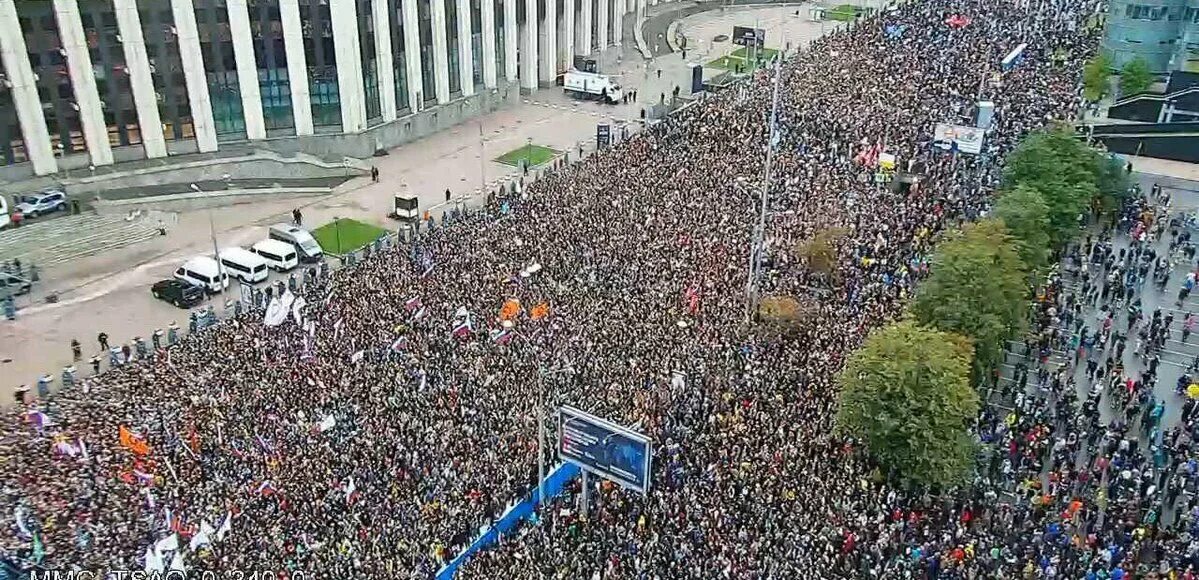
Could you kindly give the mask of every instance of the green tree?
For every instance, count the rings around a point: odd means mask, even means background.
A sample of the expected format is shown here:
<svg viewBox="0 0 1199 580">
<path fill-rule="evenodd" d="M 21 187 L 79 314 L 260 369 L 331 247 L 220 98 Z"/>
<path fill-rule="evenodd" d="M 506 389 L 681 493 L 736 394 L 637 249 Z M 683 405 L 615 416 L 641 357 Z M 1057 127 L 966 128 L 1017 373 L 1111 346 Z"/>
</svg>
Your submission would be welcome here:
<svg viewBox="0 0 1199 580">
<path fill-rule="evenodd" d="M 932 257 L 931 275 L 918 289 L 911 309 L 918 322 L 935 329 L 960 334 L 974 340 L 976 379 L 980 381 L 1000 362 L 1006 340 L 1022 331 L 1026 323 L 1027 297 L 1027 268 L 1019 256 L 1015 242 L 1002 222 L 995 220 L 986 220 L 973 224 L 969 224 L 938 245 Z"/>
<path fill-rule="evenodd" d="M 1088 62 L 1083 72 L 1084 90 L 1084 96 L 1088 101 L 1099 101 L 1109 90 L 1108 80 L 1112 69 L 1112 62 L 1109 56 L 1101 52 Z"/>
<path fill-rule="evenodd" d="M 1005 168 L 1005 187 L 1010 189 L 1018 185 L 1030 186 L 1039 191 L 1049 208 L 1050 238 L 1053 245 L 1057 246 L 1073 238 L 1078 233 L 1078 216 L 1088 210 L 1092 201 L 1098 196 L 1098 153 L 1076 138 L 1069 130 L 1056 129 L 1033 133 L 1025 138 L 1008 157 Z"/>
<path fill-rule="evenodd" d="M 1120 89 L 1123 96 L 1133 95 L 1147 90 L 1153 82 L 1154 78 L 1147 62 L 1143 58 L 1138 56 L 1126 62 L 1121 70 L 1120 81 Z"/>
<path fill-rule="evenodd" d="M 979 397 L 969 383 L 971 352 L 970 341 L 960 336 L 919 326 L 907 319 L 872 332 L 861 348 L 850 355 L 839 378 L 842 387 L 836 425 L 839 432 L 858 438 L 881 466 L 908 484 L 938 488 L 948 488 L 965 481 L 973 463 L 975 445 L 966 428 L 979 411 Z"/>
<path fill-rule="evenodd" d="M 1042 194 L 1030 185 L 1018 185 L 1014 189 L 1001 193 L 994 207 L 993 216 L 1004 223 L 1016 244 L 1021 259 L 1030 268 L 1037 269 L 1047 265 L 1051 250 L 1049 208 Z"/>
</svg>

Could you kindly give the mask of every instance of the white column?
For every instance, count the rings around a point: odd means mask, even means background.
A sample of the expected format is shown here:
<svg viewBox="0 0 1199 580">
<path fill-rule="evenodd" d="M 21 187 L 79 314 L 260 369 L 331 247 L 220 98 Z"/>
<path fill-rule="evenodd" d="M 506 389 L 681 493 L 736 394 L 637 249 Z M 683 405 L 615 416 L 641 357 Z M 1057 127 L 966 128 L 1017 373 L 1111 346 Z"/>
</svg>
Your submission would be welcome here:
<svg viewBox="0 0 1199 580">
<path fill-rule="evenodd" d="M 382 121 L 386 123 L 396 120 L 397 98 L 395 83 L 395 70 L 393 66 L 394 55 L 392 50 L 391 31 L 391 20 L 387 0 L 372 0 L 372 7 L 374 27 L 374 38 L 376 58 L 376 71 L 379 88 L 380 105 L 382 113 Z"/>
<path fill-rule="evenodd" d="M 578 54 L 585 56 L 590 55 L 592 51 L 592 26 L 593 0 L 581 0 L 581 12 L 580 27 L 581 33 L 579 41 L 581 45 L 578 50 Z"/>
<path fill-rule="evenodd" d="M 569 70 L 573 68 L 573 59 L 575 52 L 575 0 L 564 0 L 564 6 L 563 22 L 561 38 L 561 54 L 564 56 L 565 68 Z"/>
<path fill-rule="evenodd" d="M 81 17 L 76 0 L 54 0 L 53 4 L 61 41 L 65 54 L 76 105 L 78 106 L 82 129 L 92 165 L 99 166 L 113 164 L 113 158 L 106 125 L 96 83 L 96 76 L 93 69 L 83 30 Z"/>
<path fill-rule="evenodd" d="M 423 76 L 421 66 L 421 59 L 417 0 L 402 0 L 401 8 L 404 21 L 404 41 L 407 76 L 406 81 L 408 92 L 409 107 L 411 112 L 416 112 L 422 109 L 424 99 L 428 96 L 423 94 Z"/>
<path fill-rule="evenodd" d="M 195 17 L 193 0 L 171 0 L 174 23 L 177 36 L 179 54 L 184 75 L 195 137 L 200 152 L 217 151 L 217 141 L 211 103 Z"/>
<path fill-rule="evenodd" d="M 312 135 L 314 132 L 307 65 L 303 41 L 303 31 L 299 13 L 298 0 L 279 0 L 290 89 L 294 122 L 297 136 Z"/>
<path fill-rule="evenodd" d="M 470 0 L 457 0 L 457 20 L 460 86 L 463 96 L 469 96 L 475 93 L 474 87 L 473 70 L 474 58 L 473 51 L 471 19 L 471 11 Z"/>
<path fill-rule="evenodd" d="M 525 8 L 526 18 L 524 42 L 521 57 L 521 87 L 528 89 L 538 89 L 538 28 L 539 22 L 537 6 L 539 0 L 525 0 Z"/>
<path fill-rule="evenodd" d="M 545 12 L 544 17 L 541 21 L 541 26 L 545 33 L 544 38 L 544 45 L 539 47 L 540 51 L 540 58 L 541 80 L 550 83 L 554 82 L 558 70 L 557 61 L 557 21 L 556 0 L 545 0 Z"/>
<path fill-rule="evenodd" d="M 497 86 L 496 56 L 495 45 L 496 41 L 495 14 L 494 0 L 481 0 L 481 17 L 482 27 L 481 34 L 482 56 L 482 67 L 484 87 L 489 89 Z"/>
<path fill-rule="evenodd" d="M 517 10 L 516 0 L 503 0 L 504 17 L 505 57 L 505 79 L 509 82 L 516 81 L 518 77 L 518 41 Z"/>
<path fill-rule="evenodd" d="M 336 59 L 342 129 L 343 133 L 356 133 L 366 129 L 366 108 L 365 104 L 361 52 L 356 5 L 355 0 L 330 0 L 330 13 Z"/>
<path fill-rule="evenodd" d="M 612 45 L 620 46 L 622 42 L 623 24 L 623 17 L 627 10 L 627 0 L 613 0 L 614 10 L 612 30 Z"/>
<path fill-rule="evenodd" d="M 251 140 L 265 139 L 266 132 L 258 74 L 258 70 L 251 33 L 247 4 L 247 0 L 227 0 L 230 32 L 233 46 L 240 94 L 243 107 L 247 138 Z"/>
<path fill-rule="evenodd" d="M 158 107 L 158 101 L 151 74 L 139 16 L 135 0 L 113 0 L 114 10 L 125 58 L 125 71 L 129 78 L 134 103 L 138 119 L 140 135 L 147 158 L 159 158 L 167 156 L 164 132 Z"/>
<path fill-rule="evenodd" d="M 450 99 L 449 80 L 449 71 L 447 47 L 446 13 L 445 2 L 455 0 L 430 0 L 431 8 L 431 23 L 433 35 L 434 63 L 435 85 L 437 101 L 440 104 L 448 103 Z"/>
<path fill-rule="evenodd" d="M 0 0 L 0 54 L 8 79 L 27 154 L 36 175 L 46 175 L 56 173 L 57 167 L 44 115 L 15 6 L 14 0 Z"/>
<path fill-rule="evenodd" d="M 611 9 L 610 0 L 594 0 L 598 3 L 597 16 L 597 42 L 600 53 L 607 46 L 609 14 Z"/>
</svg>

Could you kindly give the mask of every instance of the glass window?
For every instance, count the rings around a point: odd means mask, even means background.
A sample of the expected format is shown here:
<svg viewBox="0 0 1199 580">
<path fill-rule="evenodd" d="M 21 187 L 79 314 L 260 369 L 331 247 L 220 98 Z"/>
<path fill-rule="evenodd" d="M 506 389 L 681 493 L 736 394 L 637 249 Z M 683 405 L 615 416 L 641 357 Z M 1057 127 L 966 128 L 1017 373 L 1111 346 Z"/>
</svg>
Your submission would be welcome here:
<svg viewBox="0 0 1199 580">
<path fill-rule="evenodd" d="M 490 0 L 471 0 L 471 24 L 472 36 L 471 34 L 473 59 L 472 64 L 472 75 L 473 81 L 476 86 L 481 86 L 483 83 L 483 70 L 482 29 L 481 2 Z"/>
<path fill-rule="evenodd" d="M 405 48 L 404 23 L 401 0 L 387 0 L 391 19 L 391 36 L 396 97 L 397 112 L 405 112 L 409 110 L 407 82 L 407 65 Z"/>
<path fill-rule="evenodd" d="M 375 38 L 375 26 L 371 0 L 357 0 L 359 40 L 364 90 L 365 106 L 368 126 L 378 124 L 381 120 L 381 102 L 378 73 L 377 54 Z"/>
<path fill-rule="evenodd" d="M 309 88 L 314 126 L 329 131 L 340 132 L 342 128 L 338 82 L 336 71 L 336 54 L 333 43 L 329 6 L 321 0 L 305 0 L 309 18 L 301 22 L 305 31 L 304 43 L 309 73 Z"/>
<path fill-rule="evenodd" d="M 460 94 L 462 89 L 459 68 L 460 57 L 458 39 L 458 25 L 457 2 L 453 0 L 439 0 L 444 1 L 446 9 L 446 29 L 449 76 L 449 88 L 452 97 Z"/>
<path fill-rule="evenodd" d="M 219 141 L 246 139 L 246 134 L 244 111 L 234 55 L 231 33 L 228 24 L 228 8 L 213 0 L 194 0 L 195 16 L 199 31 L 215 131 Z"/>
<path fill-rule="evenodd" d="M 167 141 L 194 138 L 194 127 L 183 72 L 171 10 L 160 11 L 148 10 L 147 7 L 157 7 L 158 3 L 153 0 L 138 0 L 147 52 L 151 54 L 151 74 L 158 102 L 163 134 Z"/>
<path fill-rule="evenodd" d="M 89 3 L 81 6 L 81 10 L 88 10 L 86 22 L 101 23 L 99 29 L 85 26 L 84 32 L 88 42 L 99 95 L 101 99 L 110 145 L 114 147 L 142 144 L 141 133 L 125 61 L 123 47 L 118 41 L 114 14 L 110 5 L 106 3 Z"/>
<path fill-rule="evenodd" d="M 505 45 L 505 14 L 502 0 L 496 0 L 494 8 L 495 20 L 495 32 L 497 77 L 506 78 L 506 65 L 505 60 L 506 56 Z"/>
<path fill-rule="evenodd" d="M 418 8 L 418 15 L 421 59 L 422 81 L 422 91 L 421 95 L 425 104 L 436 102 L 435 83 L 433 72 L 432 26 L 429 0 L 416 0 Z"/>
<path fill-rule="evenodd" d="M 291 89 L 278 0 L 260 0 L 250 8 L 251 33 L 254 43 L 258 77 L 265 125 L 269 134 L 273 130 L 285 133 L 294 128 L 294 119 L 291 96 Z"/>
</svg>

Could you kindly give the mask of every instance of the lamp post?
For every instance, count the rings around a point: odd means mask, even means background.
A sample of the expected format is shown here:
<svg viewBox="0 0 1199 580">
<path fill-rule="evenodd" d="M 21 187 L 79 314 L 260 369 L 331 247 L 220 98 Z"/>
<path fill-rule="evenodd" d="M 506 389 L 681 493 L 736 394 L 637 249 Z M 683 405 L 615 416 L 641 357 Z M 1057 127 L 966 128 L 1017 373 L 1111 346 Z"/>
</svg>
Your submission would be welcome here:
<svg viewBox="0 0 1199 580">
<path fill-rule="evenodd" d="M 775 63 L 775 79 L 765 166 L 765 173 L 760 196 L 760 213 L 758 223 L 755 229 L 749 258 L 749 279 L 747 283 L 747 304 L 746 319 L 747 323 L 752 321 L 759 299 L 761 271 L 761 256 L 764 251 L 764 233 L 766 225 L 766 217 L 769 198 L 769 190 L 772 174 L 773 153 L 777 134 L 776 122 L 778 109 L 782 69 L 780 60 Z"/>
<path fill-rule="evenodd" d="M 545 381 L 546 377 L 574 372 L 574 367 L 570 365 L 555 369 L 548 369 L 542 364 L 538 363 L 538 403 L 537 419 L 538 423 L 538 460 L 539 478 L 537 492 L 537 500 L 539 505 L 544 505 L 545 501 L 544 483 L 546 478 L 545 447 Z M 511 332 L 531 347 L 536 355 L 537 346 L 523 334 L 513 329 L 513 323 L 507 320 L 502 323 L 503 327 Z"/>
<path fill-rule="evenodd" d="M 220 269 L 219 264 L 219 255 L 218 246 L 212 209 L 209 205 L 207 209 L 208 218 L 210 223 L 210 231 L 213 253 L 213 259 L 218 262 L 218 273 Z M 197 183 L 191 183 L 189 186 L 195 193 L 205 193 Z"/>
</svg>

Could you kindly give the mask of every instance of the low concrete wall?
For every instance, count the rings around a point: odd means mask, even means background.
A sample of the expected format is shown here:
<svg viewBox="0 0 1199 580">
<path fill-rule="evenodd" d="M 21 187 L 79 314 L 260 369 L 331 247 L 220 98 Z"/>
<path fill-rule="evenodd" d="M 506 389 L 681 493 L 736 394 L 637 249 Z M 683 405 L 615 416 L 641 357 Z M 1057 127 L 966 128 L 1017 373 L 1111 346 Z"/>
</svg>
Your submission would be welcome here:
<svg viewBox="0 0 1199 580">
<path fill-rule="evenodd" d="M 296 187 L 284 188 L 237 189 L 220 192 L 192 192 L 114 200 L 97 200 L 92 204 L 98 213 L 123 213 L 133 209 L 148 209 L 179 212 L 214 207 L 227 207 L 231 205 L 290 199 L 325 196 L 332 193 L 332 189 L 327 187 Z"/>
<path fill-rule="evenodd" d="M 309 136 L 284 136 L 255 141 L 221 142 L 219 151 L 211 153 L 198 153 L 194 140 L 168 141 L 168 158 L 146 159 L 142 145 L 113 148 L 115 165 L 91 169 L 87 153 L 72 154 L 59 159 L 60 173 L 50 176 L 34 177 L 30 162 L 0 167 L 0 183 L 14 193 L 30 192 L 54 184 L 68 184 L 72 193 L 78 189 L 72 185 L 104 176 L 151 168 L 176 168 L 181 164 L 241 157 L 257 151 L 270 151 L 285 157 L 306 154 L 339 165 L 345 157 L 365 159 L 371 157 L 377 149 L 390 149 L 435 133 L 477 116 L 520 103 L 520 93 L 517 83 L 508 83 L 501 79 L 498 88 L 484 90 L 473 96 L 460 98 L 444 105 L 432 106 L 389 123 L 376 126 L 356 134 L 321 134 Z M 236 163 L 208 164 L 217 168 L 196 177 L 172 179 L 183 183 L 217 177 L 225 173 L 235 176 Z M 106 187 L 123 187 L 118 181 L 109 181 Z"/>
</svg>

